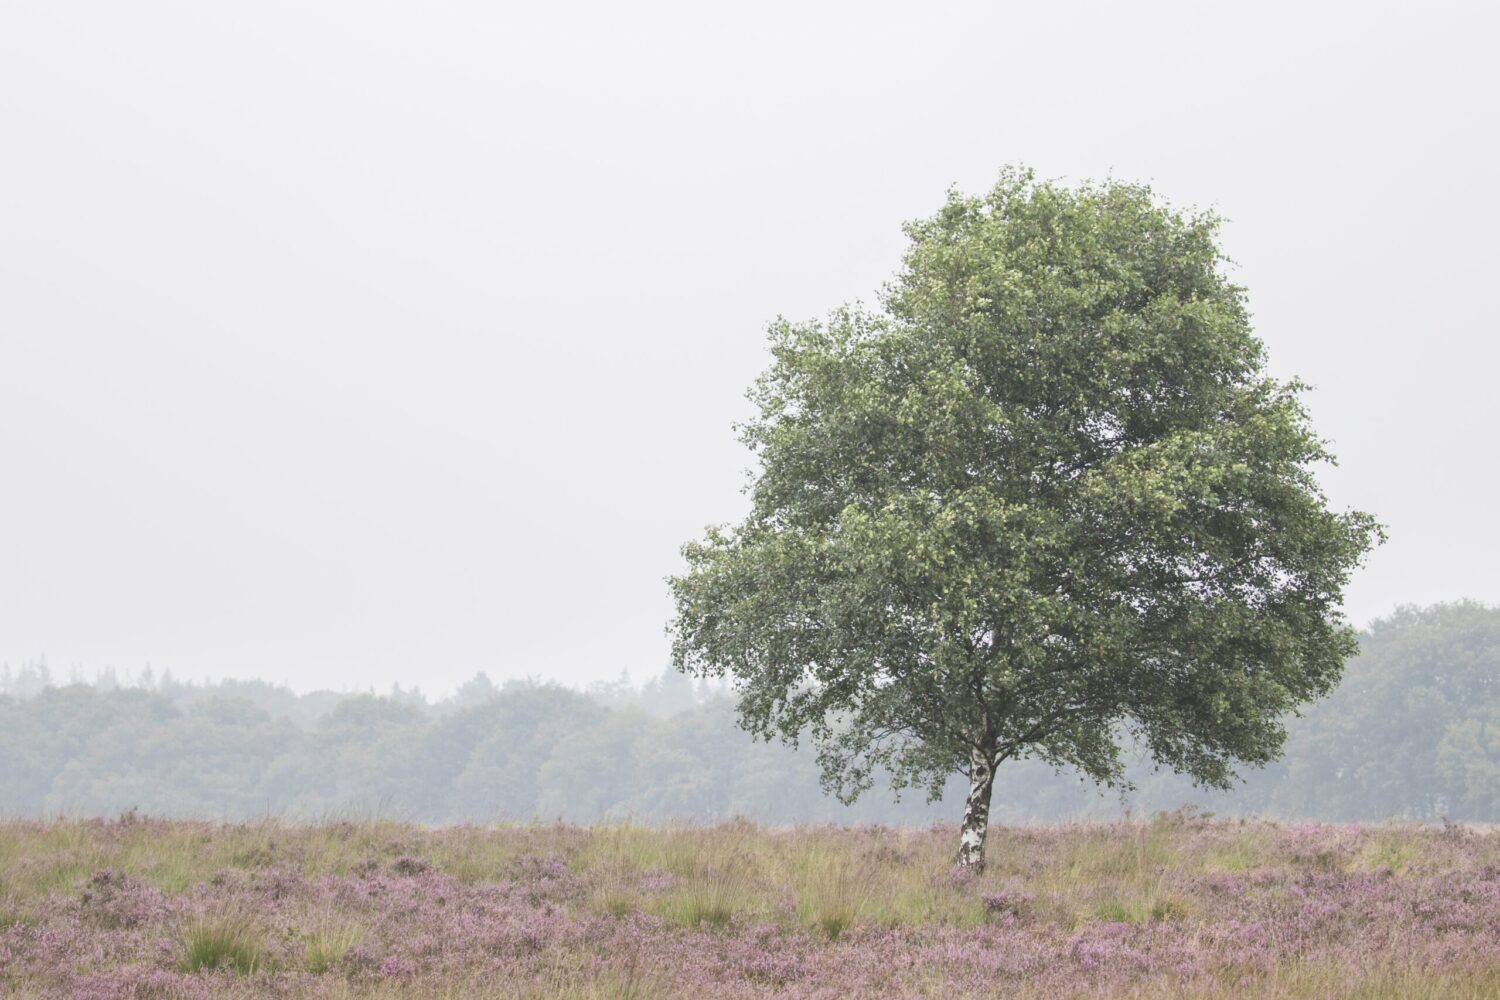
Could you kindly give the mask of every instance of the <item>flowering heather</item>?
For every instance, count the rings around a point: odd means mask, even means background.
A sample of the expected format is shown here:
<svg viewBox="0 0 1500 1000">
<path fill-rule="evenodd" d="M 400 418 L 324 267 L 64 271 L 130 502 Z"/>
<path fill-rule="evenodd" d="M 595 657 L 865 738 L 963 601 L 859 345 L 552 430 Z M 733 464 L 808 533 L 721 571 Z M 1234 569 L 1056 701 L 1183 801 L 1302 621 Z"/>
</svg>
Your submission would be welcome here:
<svg viewBox="0 0 1500 1000">
<path fill-rule="evenodd" d="M 709 828 L 458 827 L 431 829 L 399 824 L 233 825 L 143 820 L 0 824 L 0 996 L 96 999 L 178 997 L 856 997 L 1500 997 L 1500 834 L 1456 827 L 1278 825 L 1173 815 L 1148 822 L 994 830 L 988 871 L 975 877 L 949 869 L 954 829 L 822 828 L 767 830 L 740 823 Z"/>
</svg>

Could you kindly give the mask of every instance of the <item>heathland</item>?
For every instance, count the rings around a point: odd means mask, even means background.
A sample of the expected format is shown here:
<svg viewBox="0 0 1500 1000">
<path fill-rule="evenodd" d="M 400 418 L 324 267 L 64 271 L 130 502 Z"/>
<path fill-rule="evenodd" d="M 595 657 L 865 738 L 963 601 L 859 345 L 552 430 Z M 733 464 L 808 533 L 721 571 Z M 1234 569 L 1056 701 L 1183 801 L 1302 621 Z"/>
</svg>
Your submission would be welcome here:
<svg viewBox="0 0 1500 1000">
<path fill-rule="evenodd" d="M 310 996 L 559 998 L 648 997 L 1139 997 L 1396 998 L 1500 996 L 1500 834 L 1460 825 L 1317 825 L 1217 819 L 1182 811 L 1142 821 L 993 830 L 988 868 L 980 875 L 951 868 L 954 828 L 687 826 L 667 828 L 553 825 L 425 827 L 392 823 L 240 824 L 140 819 L 6 823 L 0 826 L 0 994 L 19 997 L 117 998 Z"/>
</svg>

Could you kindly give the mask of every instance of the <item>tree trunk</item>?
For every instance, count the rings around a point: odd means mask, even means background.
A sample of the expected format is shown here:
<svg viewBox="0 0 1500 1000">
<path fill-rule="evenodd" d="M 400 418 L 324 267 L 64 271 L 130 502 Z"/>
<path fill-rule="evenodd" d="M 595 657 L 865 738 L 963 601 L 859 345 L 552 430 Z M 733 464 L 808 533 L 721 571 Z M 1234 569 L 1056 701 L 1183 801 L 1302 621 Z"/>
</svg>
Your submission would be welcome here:
<svg viewBox="0 0 1500 1000">
<path fill-rule="evenodd" d="M 994 775 L 994 767 L 988 755 L 976 751 L 971 761 L 970 774 L 971 787 L 967 798 L 957 859 L 957 863 L 960 867 L 977 872 L 984 869 L 984 850 Z"/>
</svg>

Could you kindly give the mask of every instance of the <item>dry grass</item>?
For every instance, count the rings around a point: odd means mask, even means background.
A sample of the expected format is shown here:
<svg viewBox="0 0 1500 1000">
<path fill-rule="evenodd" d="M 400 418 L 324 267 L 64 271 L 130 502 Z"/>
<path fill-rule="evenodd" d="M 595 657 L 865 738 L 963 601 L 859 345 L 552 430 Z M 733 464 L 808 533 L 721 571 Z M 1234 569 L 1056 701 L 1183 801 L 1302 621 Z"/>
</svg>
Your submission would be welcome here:
<svg viewBox="0 0 1500 1000">
<path fill-rule="evenodd" d="M 692 995 L 670 955 L 685 947 L 736 955 L 771 932 L 813 967 L 786 967 L 785 948 L 765 961 L 724 958 L 740 996 L 788 993 L 819 980 L 824 955 L 841 976 L 860 948 L 877 967 L 884 959 L 883 933 L 916 956 L 938 946 L 983 969 L 989 934 L 1038 950 L 1037 975 L 994 972 L 1005 996 L 1370 998 L 1500 997 L 1500 937 L 1482 953 L 1463 950 L 1494 928 L 1435 938 L 1417 916 L 1425 897 L 1500 868 L 1500 835 L 1420 826 L 1296 827 L 1171 815 L 1145 822 L 993 830 L 988 870 L 975 879 L 952 870 L 953 830 L 939 829 L 760 828 L 744 823 L 672 828 L 535 826 L 427 828 L 391 822 L 233 825 L 146 820 L 0 823 L 0 959 L 9 935 L 68 918 L 101 935 L 144 941 L 158 903 L 175 944 L 173 968 L 198 977 L 216 969 L 218 995 L 254 995 L 267 976 L 306 977 L 326 996 L 633 997 Z M 522 971 L 506 979 L 471 980 L 462 973 L 462 947 L 426 924 L 401 930 L 402 906 L 430 922 L 437 897 L 501 889 L 534 909 L 545 927 L 500 948 Z M 950 959 L 929 959 L 868 973 L 850 995 L 877 995 L 887 987 L 914 996 L 957 996 Z M 278 884 L 364 887 L 373 872 L 410 897 L 347 911 L 338 899 L 295 888 L 270 916 L 244 903 Z M 1275 914 L 1295 913 L 1304 885 L 1350 894 L 1324 922 L 1283 934 Z M 0 969 L 0 995 L 57 995 L 59 985 L 35 967 L 26 973 Z M 1267 960 L 1247 962 L 1231 927 L 1262 924 L 1275 940 L 1253 944 Z M 1406 922 L 1384 934 L 1359 912 L 1361 891 Z M 1153 948 L 1204 956 L 1188 971 L 1156 970 Z M 437 935 L 435 959 L 402 957 L 410 936 Z M 121 884 L 146 916 L 113 905 L 106 890 Z M 632 942 L 601 958 L 590 934 Z M 1060 962 L 1077 967 L 1063 994 L 1050 970 Z M 1100 972 L 1078 950 L 1080 941 L 1108 956 Z M 1411 945 L 1370 951 L 1382 939 Z"/>
</svg>

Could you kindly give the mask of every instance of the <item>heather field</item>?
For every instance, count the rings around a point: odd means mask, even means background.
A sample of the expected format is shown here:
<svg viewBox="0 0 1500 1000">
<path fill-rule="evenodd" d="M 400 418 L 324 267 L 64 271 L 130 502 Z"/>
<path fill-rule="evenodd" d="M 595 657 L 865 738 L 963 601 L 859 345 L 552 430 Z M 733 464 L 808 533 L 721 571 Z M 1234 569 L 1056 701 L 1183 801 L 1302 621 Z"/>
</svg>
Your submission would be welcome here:
<svg viewBox="0 0 1500 1000">
<path fill-rule="evenodd" d="M 91 998 L 228 996 L 585 998 L 628 997 L 1500 997 L 1500 835 L 1461 827 L 1280 825 L 1173 814 L 1144 822 L 992 830 L 988 871 L 967 879 L 949 867 L 954 829 L 818 828 L 771 830 L 740 823 L 704 828 L 530 826 L 427 828 L 391 823 L 221 825 L 141 819 L 0 823 L 0 995 Z"/>
</svg>

